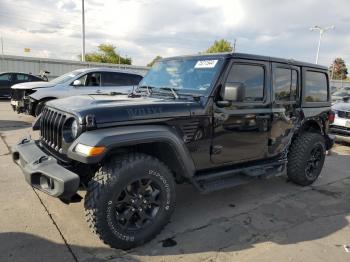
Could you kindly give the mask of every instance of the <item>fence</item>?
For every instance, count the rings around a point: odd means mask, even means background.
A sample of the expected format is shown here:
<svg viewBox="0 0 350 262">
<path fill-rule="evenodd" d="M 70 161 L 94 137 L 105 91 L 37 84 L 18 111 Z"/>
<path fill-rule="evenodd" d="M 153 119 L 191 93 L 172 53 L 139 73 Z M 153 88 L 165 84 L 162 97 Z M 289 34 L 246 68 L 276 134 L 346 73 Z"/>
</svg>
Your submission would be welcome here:
<svg viewBox="0 0 350 262">
<path fill-rule="evenodd" d="M 348 80 L 331 80 L 330 83 L 330 85 L 336 88 L 336 89 L 340 89 L 346 87 L 350 87 L 350 81 Z"/>
<path fill-rule="evenodd" d="M 149 68 L 142 66 L 124 65 L 101 63 L 89 62 L 85 62 L 66 60 L 51 59 L 17 56 L 4 55 L 0 57 L 0 72 L 10 71 L 15 72 L 31 73 L 34 75 L 38 75 L 42 69 L 50 72 L 47 78 L 51 79 L 59 76 L 65 73 L 78 69 L 83 68 L 102 67 L 115 68 L 123 70 L 127 70 L 142 73 L 146 73 Z"/>
</svg>

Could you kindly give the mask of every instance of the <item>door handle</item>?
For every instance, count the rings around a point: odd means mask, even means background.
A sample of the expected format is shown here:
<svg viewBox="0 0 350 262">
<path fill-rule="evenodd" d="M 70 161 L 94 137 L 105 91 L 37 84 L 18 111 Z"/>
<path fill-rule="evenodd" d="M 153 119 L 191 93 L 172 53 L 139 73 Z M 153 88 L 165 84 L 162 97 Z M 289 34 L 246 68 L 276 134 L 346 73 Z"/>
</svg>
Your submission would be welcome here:
<svg viewBox="0 0 350 262">
<path fill-rule="evenodd" d="M 103 91 L 99 90 L 96 90 L 96 93 L 101 93 Z"/>
</svg>

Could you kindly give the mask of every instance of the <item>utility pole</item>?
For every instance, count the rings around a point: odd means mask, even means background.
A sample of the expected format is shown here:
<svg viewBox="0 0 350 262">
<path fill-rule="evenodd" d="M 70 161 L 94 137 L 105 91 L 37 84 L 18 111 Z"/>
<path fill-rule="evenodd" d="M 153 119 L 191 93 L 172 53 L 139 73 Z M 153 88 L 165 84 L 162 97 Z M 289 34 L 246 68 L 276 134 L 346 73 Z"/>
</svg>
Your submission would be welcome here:
<svg viewBox="0 0 350 262">
<path fill-rule="evenodd" d="M 81 58 L 84 63 L 85 61 L 85 13 L 84 0 L 82 0 L 82 56 Z"/>
<path fill-rule="evenodd" d="M 3 37 L 1 34 L 1 50 L 2 56 L 4 56 L 4 52 L 3 41 Z"/>
<path fill-rule="evenodd" d="M 315 26 L 309 29 L 312 31 L 319 31 L 319 38 L 317 50 L 316 57 L 316 62 L 314 63 L 318 64 L 319 54 L 321 42 L 322 37 L 325 32 L 331 29 L 332 29 L 336 28 L 332 25 L 333 26 L 322 27 L 315 25 L 317 26 Z"/>
<path fill-rule="evenodd" d="M 4 55 L 3 42 L 3 38 L 2 34 L 0 35 L 1 39 L 1 46 L 2 60 L 0 63 L 0 71 L 2 71 L 3 70 L 1 65 L 4 64 Z"/>
<path fill-rule="evenodd" d="M 237 39 L 236 38 L 234 39 L 233 52 L 236 52 L 236 45 Z"/>
</svg>

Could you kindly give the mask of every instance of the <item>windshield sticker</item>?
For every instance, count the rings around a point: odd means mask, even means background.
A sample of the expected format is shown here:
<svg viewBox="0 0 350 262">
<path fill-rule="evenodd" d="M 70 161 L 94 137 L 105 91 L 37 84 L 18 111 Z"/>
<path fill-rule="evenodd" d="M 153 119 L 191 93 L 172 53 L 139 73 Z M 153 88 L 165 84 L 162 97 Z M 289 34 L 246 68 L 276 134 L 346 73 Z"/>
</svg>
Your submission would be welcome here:
<svg viewBox="0 0 350 262">
<path fill-rule="evenodd" d="M 219 60 L 201 60 L 196 63 L 194 68 L 214 68 L 216 65 L 218 61 Z"/>
</svg>

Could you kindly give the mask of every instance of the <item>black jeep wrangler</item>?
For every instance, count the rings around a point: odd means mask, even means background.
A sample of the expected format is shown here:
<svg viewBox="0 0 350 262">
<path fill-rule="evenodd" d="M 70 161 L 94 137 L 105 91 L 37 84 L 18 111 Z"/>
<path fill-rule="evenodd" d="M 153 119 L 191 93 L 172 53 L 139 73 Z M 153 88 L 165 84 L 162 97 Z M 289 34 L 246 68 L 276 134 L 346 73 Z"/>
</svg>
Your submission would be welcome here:
<svg viewBox="0 0 350 262">
<path fill-rule="evenodd" d="M 40 140 L 24 139 L 13 148 L 13 159 L 22 168 L 26 181 L 32 186 L 48 194 L 68 202 L 77 199 L 77 189 L 86 189 L 85 204 L 87 221 L 104 242 L 114 248 L 128 249 L 149 241 L 156 236 L 167 223 L 175 207 L 175 182 L 189 182 L 199 191 L 205 193 L 246 183 L 258 178 L 286 172 L 289 179 L 297 184 L 304 186 L 309 185 L 318 178 L 325 160 L 325 152 L 332 147 L 334 139 L 328 135 L 329 125 L 335 117 L 330 109 L 331 101 L 327 68 L 318 65 L 276 58 L 234 53 L 230 54 L 200 55 L 164 59 L 155 64 L 134 92 L 128 95 L 106 94 L 79 96 L 56 100 L 48 103 L 34 125 L 34 129 L 40 129 Z"/>
</svg>

